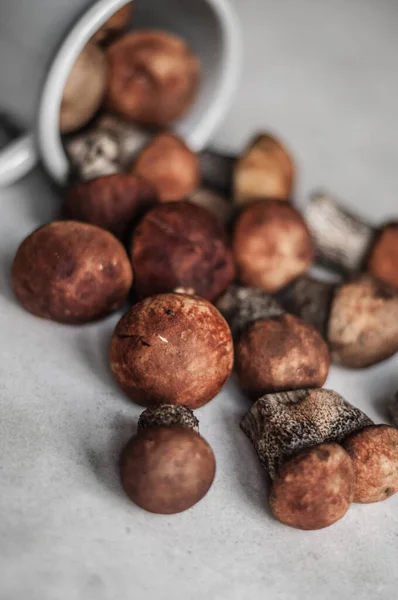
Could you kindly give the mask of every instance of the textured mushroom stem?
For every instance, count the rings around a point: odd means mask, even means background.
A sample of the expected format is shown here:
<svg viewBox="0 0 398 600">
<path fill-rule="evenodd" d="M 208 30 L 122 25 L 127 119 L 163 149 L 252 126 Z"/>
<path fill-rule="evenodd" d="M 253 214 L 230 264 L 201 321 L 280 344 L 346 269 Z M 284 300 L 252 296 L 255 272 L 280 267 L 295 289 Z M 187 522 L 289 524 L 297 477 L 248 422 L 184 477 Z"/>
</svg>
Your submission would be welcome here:
<svg viewBox="0 0 398 600">
<path fill-rule="evenodd" d="M 227 321 L 230 326 L 233 337 L 236 341 L 244 330 L 256 321 L 280 316 L 284 313 L 283 309 L 275 298 L 261 290 L 233 285 L 224 294 L 217 303 L 217 307 Z"/>
<path fill-rule="evenodd" d="M 321 389 L 313 390 L 299 390 L 265 395 L 254 404 L 242 419 L 241 428 L 253 444 L 261 462 L 273 480 L 288 458 L 307 448 L 326 442 L 340 442 L 350 434 L 374 423 L 361 411 L 350 404 L 334 391 Z"/>
<path fill-rule="evenodd" d="M 201 181 L 202 186 L 206 187 L 212 190 L 220 192 L 227 196 L 231 195 L 232 190 L 234 169 L 237 161 L 236 157 L 225 155 L 209 150 L 205 150 L 199 154 Z"/>
<path fill-rule="evenodd" d="M 306 210 L 305 217 L 315 244 L 317 258 L 319 262 L 340 272 L 351 273 L 360 271 L 373 242 L 375 231 L 366 223 L 342 208 L 339 203 L 327 195 L 318 193 L 313 196 Z"/>
<path fill-rule="evenodd" d="M 180 427 L 187 428 L 199 433 L 199 422 L 190 409 L 182 405 L 173 405 L 166 404 L 155 407 L 146 409 L 141 415 L 138 422 L 138 431 L 145 429 L 156 427 Z"/>
<path fill-rule="evenodd" d="M 308 323 L 314 326 L 321 334 L 325 339 L 327 335 L 328 322 L 333 299 L 336 288 L 336 284 L 320 281 L 307 276 L 304 276 L 294 282 L 278 294 L 278 299 L 285 310 L 301 318 Z"/>
<path fill-rule="evenodd" d="M 118 141 L 120 153 L 120 160 L 123 167 L 127 168 L 138 155 L 145 146 L 150 142 L 152 135 L 147 131 L 132 123 L 110 114 L 106 114 L 98 119 L 97 126 L 99 130 L 107 132 L 115 137 Z"/>
</svg>

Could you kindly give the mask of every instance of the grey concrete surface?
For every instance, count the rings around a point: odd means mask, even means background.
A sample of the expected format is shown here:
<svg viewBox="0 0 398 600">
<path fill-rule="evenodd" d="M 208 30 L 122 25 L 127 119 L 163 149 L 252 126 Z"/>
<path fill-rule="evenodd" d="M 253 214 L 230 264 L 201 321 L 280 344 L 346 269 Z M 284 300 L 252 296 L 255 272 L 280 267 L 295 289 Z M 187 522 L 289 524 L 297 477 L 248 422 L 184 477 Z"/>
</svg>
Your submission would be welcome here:
<svg viewBox="0 0 398 600">
<path fill-rule="evenodd" d="M 35 319 L 17 305 L 10 290 L 9 272 L 11 257 L 22 238 L 33 228 L 56 215 L 59 199 L 38 171 L 19 184 L 1 192 L 0 247 L 0 599 L 7 600 L 311 600 L 396 598 L 398 582 L 398 497 L 370 506 L 354 505 L 343 520 L 331 528 L 316 532 L 299 532 L 283 526 L 271 518 L 266 501 L 266 480 L 252 448 L 237 424 L 247 405 L 232 382 L 214 402 L 198 411 L 202 433 L 213 447 L 219 464 L 214 487 L 202 503 L 184 514 L 168 517 L 150 515 L 129 504 L 118 483 L 117 458 L 141 411 L 124 399 L 110 379 L 106 359 L 109 338 L 117 316 L 97 325 L 74 329 Z M 300 170 L 298 201 L 303 204 L 310 190 L 320 186 L 336 193 L 376 223 L 398 214 L 398 36 L 398 2 L 394 0 L 336 0 L 332 2 L 309 0 L 234 0 L 242 21 L 246 50 L 244 73 L 234 105 L 214 139 L 218 147 L 238 150 L 257 128 L 271 129 L 282 136 L 295 154 Z M 386 419 L 386 402 L 398 385 L 398 356 L 363 373 L 333 368 L 327 383 L 380 422 Z"/>
</svg>

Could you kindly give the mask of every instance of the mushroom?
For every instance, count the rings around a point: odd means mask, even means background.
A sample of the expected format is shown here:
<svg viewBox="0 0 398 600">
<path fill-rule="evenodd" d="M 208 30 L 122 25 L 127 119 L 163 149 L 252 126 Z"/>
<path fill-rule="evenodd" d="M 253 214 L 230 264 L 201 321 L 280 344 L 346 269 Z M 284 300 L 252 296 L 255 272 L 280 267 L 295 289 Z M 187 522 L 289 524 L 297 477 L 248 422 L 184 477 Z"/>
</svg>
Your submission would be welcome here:
<svg viewBox="0 0 398 600">
<path fill-rule="evenodd" d="M 326 339 L 330 349 L 332 361 L 340 365 L 352 368 L 365 368 L 388 358 L 398 351 L 398 291 L 379 281 L 368 274 L 363 274 L 350 281 L 338 285 L 314 280 L 309 277 L 304 277 L 294 283 L 279 295 L 279 299 L 286 310 L 302 318 L 315 326 Z"/>
<path fill-rule="evenodd" d="M 241 421 L 241 427 L 253 444 L 261 462 L 273 481 L 269 499 L 272 512 L 283 523 L 301 529 L 318 529 L 329 526 L 343 517 L 353 500 L 355 491 L 354 468 L 349 455 L 338 443 L 353 432 L 372 424 L 371 420 L 361 411 L 348 403 L 338 394 L 332 390 L 317 389 L 313 390 L 299 390 L 266 395 L 253 404 Z"/>
<path fill-rule="evenodd" d="M 341 204 L 326 194 L 315 194 L 312 199 L 306 211 L 306 219 L 315 243 L 317 259 L 322 263 L 346 274 L 350 274 L 365 270 L 375 277 L 397 289 L 398 287 L 398 222 L 386 223 L 379 229 L 373 227 L 344 209 Z"/>
<path fill-rule="evenodd" d="M 130 439 L 122 454 L 120 464 L 121 481 L 125 492 L 134 503 L 149 512 L 161 514 L 174 514 L 187 510 L 200 501 L 208 492 L 214 480 L 216 469 L 216 463 L 213 451 L 209 445 L 199 433 L 198 428 L 199 422 L 190 410 L 183 406 L 161 405 L 155 408 L 150 408 L 143 412 L 138 423 L 138 433 Z"/>
<path fill-rule="evenodd" d="M 77 324 L 86 323 L 108 315 L 122 307 L 131 288 L 133 277 L 130 262 L 122 244 L 110 233 L 92 225 L 70 221 L 51 222 L 39 228 L 24 240 L 18 249 L 12 265 L 12 283 L 16 297 L 25 309 L 37 316 L 64 323 Z"/>
<path fill-rule="evenodd" d="M 275 293 L 309 269 L 313 260 L 313 247 L 310 235 L 306 225 L 299 212 L 286 203 L 273 200 L 259 200 L 246 205 L 238 217 L 235 226 L 233 234 L 233 250 L 240 283 L 247 286 L 259 288 L 269 293 Z"/>
<path fill-rule="evenodd" d="M 70 162 L 73 179 L 80 181 L 87 181 L 97 178 L 121 172 L 127 169 L 142 149 L 150 140 L 152 136 L 135 125 L 115 116 L 106 114 L 101 116 L 89 130 L 72 136 L 65 141 L 65 149 Z"/>
<path fill-rule="evenodd" d="M 78 183 L 70 187 L 64 200 L 62 212 L 66 218 L 93 224 L 108 230 L 122 240 L 130 233 L 134 221 L 144 211 L 157 202 L 157 196 L 155 190 L 144 180 L 133 175 L 119 173 L 113 175 L 102 177 L 89 181 Z"/>
<path fill-rule="evenodd" d="M 123 36 L 108 48 L 109 73 L 106 105 L 109 109 L 124 118 L 144 125 L 164 127 L 170 124 L 188 111 L 194 101 L 200 78 L 200 61 L 183 39 L 166 31 L 148 30 L 140 30 Z"/>
<path fill-rule="evenodd" d="M 258 134 L 238 161 L 234 170 L 234 199 L 239 204 L 244 204 L 253 200 L 268 198 L 287 201 L 291 198 L 294 182 L 295 170 L 293 161 L 289 153 L 282 143 L 274 137 L 268 134 Z"/>
<path fill-rule="evenodd" d="M 369 503 L 382 501 L 390 497 L 398 491 L 398 429 L 387 425 L 372 425 L 356 432 L 347 437 L 343 442 L 343 446 L 352 459 L 355 473 L 355 487 L 354 502 L 361 503 Z"/>
<path fill-rule="evenodd" d="M 171 293 L 152 296 L 136 304 L 118 323 L 113 335 L 110 352 L 110 363 L 113 374 L 117 382 L 123 390 L 133 401 L 146 406 L 154 406 L 165 403 L 170 404 L 182 404 L 194 409 L 204 405 L 214 398 L 222 388 L 231 373 L 233 364 L 233 346 L 231 334 L 227 324 L 215 307 L 203 299 L 182 294 Z"/>
<path fill-rule="evenodd" d="M 179 137 L 168 133 L 162 133 L 153 138 L 151 142 L 141 151 L 131 168 L 132 173 L 144 178 L 154 186 L 161 202 L 179 201 L 184 199 L 198 187 L 199 181 L 199 163 L 197 155 L 191 151 Z"/>
<path fill-rule="evenodd" d="M 109 43 L 111 40 L 120 35 L 126 30 L 132 21 L 134 10 L 134 2 L 130 2 L 115 12 L 95 34 L 92 39 L 98 43 Z"/>
<path fill-rule="evenodd" d="M 240 386 L 252 397 L 256 398 L 266 393 L 304 388 L 321 387 L 325 382 L 328 374 L 330 362 L 329 352 L 326 344 L 316 329 L 295 316 L 285 313 L 274 298 L 257 289 L 232 286 L 218 301 L 217 306 L 230 325 L 234 337 L 235 369 Z"/>
<path fill-rule="evenodd" d="M 60 111 L 60 130 L 63 134 L 75 131 L 87 124 L 90 119 L 92 119 L 102 103 L 106 89 L 107 77 L 107 66 L 105 57 L 102 51 L 93 43 L 88 43 L 78 57 L 70 72 L 64 89 Z"/>
<path fill-rule="evenodd" d="M 226 235 L 221 223 L 210 211 L 188 202 L 158 204 L 145 215 L 134 232 L 131 245 L 131 256 L 135 278 L 135 293 L 139 299 L 158 293 L 179 290 L 187 291 L 212 301 L 219 297 L 234 279 L 234 267 L 231 253 L 227 245 Z"/>
</svg>

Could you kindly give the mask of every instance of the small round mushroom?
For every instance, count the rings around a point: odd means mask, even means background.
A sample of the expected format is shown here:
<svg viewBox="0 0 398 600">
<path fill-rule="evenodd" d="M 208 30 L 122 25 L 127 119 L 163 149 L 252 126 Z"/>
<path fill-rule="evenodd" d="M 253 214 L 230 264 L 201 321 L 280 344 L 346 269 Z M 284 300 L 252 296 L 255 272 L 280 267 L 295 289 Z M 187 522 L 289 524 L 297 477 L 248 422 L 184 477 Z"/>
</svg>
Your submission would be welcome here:
<svg viewBox="0 0 398 600">
<path fill-rule="evenodd" d="M 328 343 L 332 361 L 343 366 L 351 368 L 365 368 L 389 358 L 398 351 L 398 291 L 375 279 L 370 274 L 363 274 L 343 284 L 332 284 L 314 280 L 308 276 L 295 282 L 278 297 L 285 308 L 317 327 Z"/>
<path fill-rule="evenodd" d="M 352 462 L 349 456 L 338 444 L 327 443 L 304 450 L 292 458 L 281 469 L 273 483 L 269 499 L 271 509 L 275 517 L 284 524 L 302 530 L 318 530 L 329 526 L 340 520 L 345 514 L 353 501 L 354 491 L 354 472 Z"/>
<path fill-rule="evenodd" d="M 96 33 L 93 37 L 93 40 L 98 43 L 107 43 L 116 37 L 122 34 L 128 27 L 132 21 L 134 10 L 134 2 L 132 2 L 127 4 L 114 13 Z"/>
<path fill-rule="evenodd" d="M 348 403 L 338 394 L 330 390 L 318 389 L 314 390 L 299 390 L 265 395 L 254 403 L 241 421 L 241 427 L 253 444 L 261 462 L 273 481 L 270 496 L 270 506 L 276 518 L 288 525 L 301 529 L 318 529 L 329 526 L 343 517 L 354 497 L 354 468 L 348 454 L 336 444 L 353 432 L 372 424 L 371 420 L 361 411 Z"/>
<path fill-rule="evenodd" d="M 109 47 L 108 55 L 110 73 L 108 83 L 107 104 L 109 109 L 125 118 L 145 125 L 158 126 L 167 126 L 185 113 L 193 103 L 198 86 L 200 75 L 200 63 L 198 58 L 181 38 L 164 31 L 150 30 L 141 30 L 124 36 Z"/>
<path fill-rule="evenodd" d="M 235 361 L 235 369 L 239 384 L 250 396 L 257 398 L 265 393 L 306 388 L 321 387 L 325 382 L 329 371 L 330 359 L 327 345 L 315 328 L 296 317 L 283 311 L 274 298 L 260 290 L 232 286 L 218 302 L 217 306 L 230 325 L 234 337 Z"/>
<path fill-rule="evenodd" d="M 119 173 L 85 182 L 77 183 L 70 188 L 65 198 L 62 210 L 63 214 L 66 218 L 93 224 L 110 231 L 118 238 L 123 239 L 131 230 L 133 222 L 142 212 L 157 202 L 157 196 L 155 190 L 143 179 L 132 175 Z"/>
<path fill-rule="evenodd" d="M 50 223 L 39 228 L 24 240 L 18 249 L 12 265 L 12 282 L 15 295 L 25 309 L 37 316 L 63 323 L 80 324 L 99 319 L 117 310 L 123 306 L 132 284 L 133 275 L 128 257 L 121 243 L 112 234 L 91 225 L 70 221 Z"/>
<path fill-rule="evenodd" d="M 398 223 L 391 223 L 384 226 L 376 238 L 369 255 L 367 263 L 367 270 L 375 277 L 398 290 Z"/>
<path fill-rule="evenodd" d="M 352 368 L 365 368 L 388 358 L 398 351 L 398 291 L 397 291 L 365 274 L 354 280 L 338 286 L 335 291 L 330 313 L 328 327 L 328 340 L 332 359 L 335 363 Z"/>
<path fill-rule="evenodd" d="M 291 197 L 294 183 L 295 169 L 293 161 L 289 153 L 282 143 L 274 137 L 268 134 L 259 134 L 254 139 L 236 165 L 234 173 L 234 198 L 239 205 L 255 200 L 268 198 L 288 201 Z"/>
<path fill-rule="evenodd" d="M 173 514 L 183 512 L 198 503 L 208 492 L 214 480 L 216 469 L 216 461 L 211 447 L 198 432 L 198 421 L 186 407 L 164 405 L 153 409 L 149 409 L 142 414 L 138 426 L 138 432 L 128 443 L 122 454 L 120 467 L 122 484 L 126 493 L 133 502 L 149 512 L 161 514 Z"/>
<path fill-rule="evenodd" d="M 180 294 L 159 294 L 137 303 L 120 321 L 116 327 L 112 340 L 110 354 L 111 369 L 116 380 L 125 393 L 134 401 L 145 406 L 152 406 L 165 403 L 170 404 L 181 404 L 194 409 L 204 405 L 217 395 L 222 388 L 231 373 L 233 364 L 233 347 L 231 334 L 227 324 L 217 309 L 204 299 Z"/>
<path fill-rule="evenodd" d="M 131 247 L 131 256 L 135 278 L 135 293 L 139 299 L 158 293 L 175 291 L 181 289 L 212 301 L 219 297 L 231 283 L 234 277 L 234 267 L 231 253 L 227 245 L 225 232 L 219 220 L 207 210 L 187 202 L 158 204 L 146 214 L 134 232 Z"/>
<path fill-rule="evenodd" d="M 156 136 L 141 152 L 131 168 L 132 173 L 144 178 L 153 185 L 158 194 L 160 201 L 165 202 L 183 200 L 195 190 L 199 183 L 199 164 L 197 155 L 193 153 L 179 137 L 168 133 L 163 133 Z"/>
<path fill-rule="evenodd" d="M 314 254 L 309 232 L 300 214 L 292 207 L 286 203 L 268 200 L 260 200 L 249 204 L 244 208 L 237 220 L 233 236 L 233 251 L 238 271 L 239 280 L 244 285 L 259 288 L 269 293 L 275 293 L 308 270 L 312 263 Z"/>
<path fill-rule="evenodd" d="M 60 112 L 60 129 L 62 134 L 73 132 L 87 124 L 90 119 L 92 119 L 102 103 L 106 89 L 107 81 L 107 66 L 105 57 L 101 50 L 93 43 L 89 43 L 80 54 L 75 63 L 68 77 L 63 94 Z"/>
<path fill-rule="evenodd" d="M 352 460 L 355 474 L 355 487 L 354 502 L 363 503 L 369 503 L 382 501 L 390 497 L 398 491 L 398 429 L 385 425 L 372 425 L 352 434 L 342 443 Z"/>
</svg>

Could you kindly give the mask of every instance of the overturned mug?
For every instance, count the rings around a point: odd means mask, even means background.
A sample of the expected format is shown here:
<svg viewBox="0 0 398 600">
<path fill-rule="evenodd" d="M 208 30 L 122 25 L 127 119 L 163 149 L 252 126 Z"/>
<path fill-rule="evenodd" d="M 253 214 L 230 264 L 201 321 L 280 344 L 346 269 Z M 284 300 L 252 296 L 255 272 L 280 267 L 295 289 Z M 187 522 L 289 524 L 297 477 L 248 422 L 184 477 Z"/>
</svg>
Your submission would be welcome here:
<svg viewBox="0 0 398 600">
<path fill-rule="evenodd" d="M 0 5 L 0 72 L 2 83 L 0 90 L 0 110 L 14 117 L 31 132 L 13 142 L 0 153 L 0 186 L 9 185 L 27 173 L 40 158 L 51 177 L 59 184 L 65 183 L 68 173 L 68 161 L 62 144 L 59 126 L 59 115 L 63 91 L 70 71 L 83 48 L 103 24 L 118 10 L 131 0 L 35 0 L 15 0 Z M 227 0 L 135 0 L 134 29 L 150 28 L 167 30 L 184 38 L 200 58 L 202 65 L 202 80 L 195 103 L 187 115 L 175 124 L 174 129 L 196 151 L 202 149 L 227 111 L 237 85 L 241 60 L 241 38 L 236 18 Z"/>
</svg>

